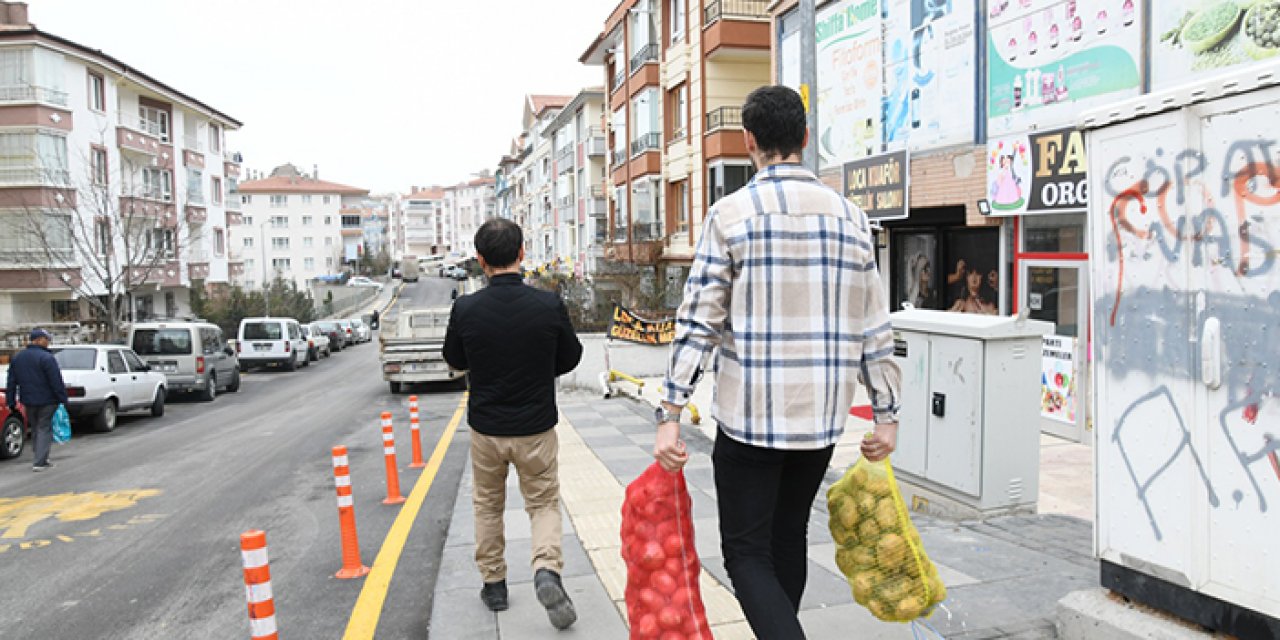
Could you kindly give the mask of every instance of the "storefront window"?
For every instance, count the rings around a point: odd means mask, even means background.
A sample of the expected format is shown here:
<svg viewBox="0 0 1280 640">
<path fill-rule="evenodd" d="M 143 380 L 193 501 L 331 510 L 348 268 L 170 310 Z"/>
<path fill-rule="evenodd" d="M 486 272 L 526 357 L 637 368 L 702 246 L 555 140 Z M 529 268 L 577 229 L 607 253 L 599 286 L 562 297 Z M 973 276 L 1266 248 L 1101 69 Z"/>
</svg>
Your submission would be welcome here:
<svg viewBox="0 0 1280 640">
<path fill-rule="evenodd" d="M 1001 290 L 999 259 L 999 231 L 995 229 L 972 229 L 960 227 L 894 229 L 891 237 L 893 261 L 891 294 L 893 311 L 909 304 L 916 308 L 998 315 Z"/>
<path fill-rule="evenodd" d="M 998 254 L 998 229 L 984 230 L 959 230 L 948 232 L 946 239 L 946 252 L 949 258 L 945 264 L 948 268 L 945 278 L 946 303 L 948 311 L 994 315 L 998 314 L 998 306 L 1000 286 Z"/>
<path fill-rule="evenodd" d="M 899 269 L 895 269 L 896 289 L 900 293 L 892 308 L 896 310 L 903 308 L 903 304 L 909 304 L 916 308 L 927 309 L 937 309 L 939 305 L 938 286 L 938 271 L 935 264 L 938 249 L 937 235 L 933 233 L 901 233 L 898 238 Z"/>
<path fill-rule="evenodd" d="M 1085 253 L 1085 216 L 1080 214 L 1048 214 L 1046 215 L 1030 215 L 1021 217 L 1022 241 L 1021 252 L 1026 253 Z"/>
</svg>

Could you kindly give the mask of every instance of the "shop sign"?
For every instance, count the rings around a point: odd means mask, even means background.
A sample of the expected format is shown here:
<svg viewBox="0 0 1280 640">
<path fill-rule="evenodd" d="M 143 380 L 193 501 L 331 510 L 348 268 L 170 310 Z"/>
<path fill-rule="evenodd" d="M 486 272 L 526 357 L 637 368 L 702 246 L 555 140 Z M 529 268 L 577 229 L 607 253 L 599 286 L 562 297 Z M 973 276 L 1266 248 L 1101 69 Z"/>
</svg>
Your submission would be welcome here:
<svg viewBox="0 0 1280 640">
<path fill-rule="evenodd" d="M 1074 338 L 1062 336 L 1045 336 L 1043 340 L 1042 361 L 1042 383 L 1041 416 L 1072 425 L 1076 424 L 1076 380 L 1074 362 Z"/>
<path fill-rule="evenodd" d="M 674 319 L 659 320 L 655 321 L 643 319 L 620 305 L 615 304 L 610 320 L 607 333 L 608 337 L 649 345 L 664 345 L 669 344 L 674 340 L 675 328 Z"/>
<path fill-rule="evenodd" d="M 909 176 L 908 155 L 905 150 L 845 163 L 844 168 L 844 189 L 846 197 L 864 211 L 870 220 L 901 219 L 908 217 L 908 190 Z"/>
<path fill-rule="evenodd" d="M 988 141 L 987 167 L 988 185 L 987 195 L 993 215 L 1084 212 L 1088 205 L 1087 157 L 1083 132 L 1073 129 L 1060 130 L 995 138 Z"/>
</svg>

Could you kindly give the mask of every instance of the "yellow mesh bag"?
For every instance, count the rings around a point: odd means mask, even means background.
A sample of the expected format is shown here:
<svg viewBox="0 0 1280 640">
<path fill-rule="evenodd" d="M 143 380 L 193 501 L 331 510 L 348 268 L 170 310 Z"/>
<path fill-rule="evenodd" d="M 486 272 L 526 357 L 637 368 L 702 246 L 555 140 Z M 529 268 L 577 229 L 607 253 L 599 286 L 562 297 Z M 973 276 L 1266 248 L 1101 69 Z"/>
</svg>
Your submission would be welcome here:
<svg viewBox="0 0 1280 640">
<path fill-rule="evenodd" d="M 934 608 L 946 599 L 946 590 L 938 576 L 936 568 L 926 555 L 918 533 L 911 521 L 897 485 L 888 459 L 874 463 L 861 458 L 832 486 L 827 493 L 830 530 L 837 546 L 835 561 L 850 583 L 855 601 L 869 609 L 876 618 L 890 622 L 909 622 L 931 614 Z"/>
</svg>

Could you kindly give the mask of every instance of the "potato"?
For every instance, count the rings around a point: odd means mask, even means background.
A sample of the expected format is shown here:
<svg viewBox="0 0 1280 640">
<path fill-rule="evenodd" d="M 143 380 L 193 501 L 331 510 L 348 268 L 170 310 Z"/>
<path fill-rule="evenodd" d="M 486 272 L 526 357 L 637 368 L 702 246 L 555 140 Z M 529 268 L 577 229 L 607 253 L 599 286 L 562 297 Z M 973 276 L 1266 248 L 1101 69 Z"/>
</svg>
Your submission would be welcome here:
<svg viewBox="0 0 1280 640">
<path fill-rule="evenodd" d="M 860 540 L 869 542 L 877 539 L 880 535 L 880 530 L 874 519 L 865 519 L 858 524 L 857 531 L 857 535 Z"/>
<path fill-rule="evenodd" d="M 875 564 L 876 559 L 874 549 L 867 545 L 860 545 L 853 548 L 852 553 L 853 560 L 856 566 L 860 568 L 872 568 Z"/>
<path fill-rule="evenodd" d="M 854 529 L 859 521 L 859 510 L 852 500 L 849 500 L 841 503 L 841 508 L 837 515 L 840 524 L 847 529 Z"/>
<path fill-rule="evenodd" d="M 868 480 L 866 487 L 867 491 L 877 498 L 889 496 L 892 492 L 887 478 L 883 477 L 876 477 Z"/>
<path fill-rule="evenodd" d="M 881 568 L 888 568 L 899 569 L 907 557 L 907 548 L 906 541 L 899 535 L 891 533 L 883 536 L 876 545 L 876 554 Z"/>
<path fill-rule="evenodd" d="M 851 548 L 857 545 L 859 541 L 854 528 L 848 528 L 840 526 L 839 523 L 833 520 L 830 525 L 831 534 L 836 544 L 842 547 Z"/>
<path fill-rule="evenodd" d="M 882 498 L 878 502 L 874 511 L 874 518 L 882 530 L 890 530 L 895 529 L 899 526 L 898 513 L 896 506 L 891 498 Z"/>
<path fill-rule="evenodd" d="M 876 618 L 887 621 L 891 619 L 892 608 L 883 603 L 877 599 L 871 599 L 866 606 Z"/>
<path fill-rule="evenodd" d="M 877 504 L 875 496 L 863 491 L 857 496 L 856 501 L 858 511 L 864 516 L 869 518 L 874 517 Z"/>
<path fill-rule="evenodd" d="M 865 486 L 869 478 L 869 474 L 866 468 L 860 465 L 855 465 L 850 473 L 846 476 L 850 481 L 850 485 L 854 488 L 859 488 Z"/>
<path fill-rule="evenodd" d="M 894 612 L 896 618 L 900 621 L 907 621 L 914 620 L 919 617 L 924 611 L 926 604 L 921 597 L 912 595 L 905 598 L 898 602 Z"/>
<path fill-rule="evenodd" d="M 855 562 L 854 551 L 846 548 L 837 549 L 835 557 L 837 565 L 843 574 L 847 576 L 851 576 L 855 574 L 857 570 L 857 563 Z"/>
<path fill-rule="evenodd" d="M 855 601 L 865 606 L 870 598 L 876 586 L 877 573 L 869 571 L 863 571 L 856 574 L 851 581 Z"/>
<path fill-rule="evenodd" d="M 943 602 L 947 597 L 947 592 L 945 586 L 936 575 L 929 578 L 929 598 L 932 604 L 937 604 Z"/>
<path fill-rule="evenodd" d="M 899 577 L 887 579 L 879 585 L 877 597 L 889 604 L 896 604 L 911 595 L 912 587 L 912 581 Z"/>
</svg>

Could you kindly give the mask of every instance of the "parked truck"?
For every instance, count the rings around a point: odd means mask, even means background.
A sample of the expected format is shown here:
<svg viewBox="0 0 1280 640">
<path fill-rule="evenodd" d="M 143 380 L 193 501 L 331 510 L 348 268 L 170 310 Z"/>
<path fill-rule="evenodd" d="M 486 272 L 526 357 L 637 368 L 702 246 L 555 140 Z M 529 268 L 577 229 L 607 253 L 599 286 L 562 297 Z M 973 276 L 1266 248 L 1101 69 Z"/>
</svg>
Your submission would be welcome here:
<svg viewBox="0 0 1280 640">
<path fill-rule="evenodd" d="M 399 311 L 394 323 L 386 323 L 380 335 L 382 372 L 392 394 L 400 393 L 405 384 L 428 382 L 449 382 L 463 377 L 465 372 L 455 370 L 448 366 L 443 357 L 443 348 L 451 307 L 445 306 Z"/>
<path fill-rule="evenodd" d="M 1117 104 L 1084 115 L 1089 171 L 1096 485 L 1097 499 L 1096 541 L 1103 587 L 1236 637 L 1280 637 L 1280 519 L 1280 239 L 1280 63 L 1272 62 Z"/>
</svg>

